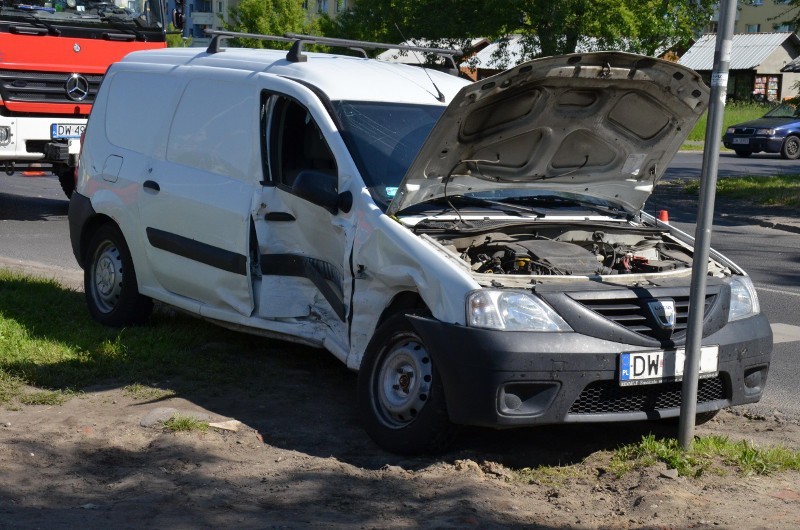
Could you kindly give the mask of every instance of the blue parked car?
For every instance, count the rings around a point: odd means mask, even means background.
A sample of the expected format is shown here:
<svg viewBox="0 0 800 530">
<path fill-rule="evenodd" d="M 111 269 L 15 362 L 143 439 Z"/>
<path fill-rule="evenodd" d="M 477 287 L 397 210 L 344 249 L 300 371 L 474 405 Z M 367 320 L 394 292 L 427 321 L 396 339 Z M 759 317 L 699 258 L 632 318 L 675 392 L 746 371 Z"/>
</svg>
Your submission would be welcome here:
<svg viewBox="0 0 800 530">
<path fill-rule="evenodd" d="M 763 152 L 772 153 L 780 153 L 782 158 L 794 160 L 800 158 L 800 108 L 790 104 L 781 104 L 768 112 L 761 118 L 729 127 L 723 137 L 723 143 L 726 148 L 733 149 L 739 157 L 748 157 L 753 153 Z"/>
</svg>

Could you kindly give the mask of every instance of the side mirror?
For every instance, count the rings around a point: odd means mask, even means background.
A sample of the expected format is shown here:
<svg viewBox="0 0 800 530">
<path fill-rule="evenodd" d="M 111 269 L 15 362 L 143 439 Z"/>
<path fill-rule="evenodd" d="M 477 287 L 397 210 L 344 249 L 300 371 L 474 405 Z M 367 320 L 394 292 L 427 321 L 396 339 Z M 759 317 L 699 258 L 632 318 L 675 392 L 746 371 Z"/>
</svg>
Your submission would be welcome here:
<svg viewBox="0 0 800 530">
<path fill-rule="evenodd" d="M 175 0 L 175 7 L 172 11 L 171 15 L 172 21 L 173 26 L 178 30 L 183 30 L 185 23 L 184 0 Z"/>
<path fill-rule="evenodd" d="M 346 191 L 340 194 L 337 190 L 338 182 L 338 176 L 315 170 L 303 170 L 296 176 L 291 189 L 296 195 L 312 203 L 325 208 L 335 215 L 340 211 L 348 213 L 352 207 L 353 200 L 352 192 Z"/>
</svg>

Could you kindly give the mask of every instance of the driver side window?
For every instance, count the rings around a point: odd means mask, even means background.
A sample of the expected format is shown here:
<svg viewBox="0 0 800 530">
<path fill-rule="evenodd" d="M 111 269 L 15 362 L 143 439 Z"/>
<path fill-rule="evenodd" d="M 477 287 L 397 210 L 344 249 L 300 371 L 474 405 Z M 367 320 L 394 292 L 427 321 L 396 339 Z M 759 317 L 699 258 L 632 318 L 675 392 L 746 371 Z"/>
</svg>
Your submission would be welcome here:
<svg viewBox="0 0 800 530">
<path fill-rule="evenodd" d="M 262 142 L 267 148 L 264 153 L 268 160 L 266 167 L 273 183 L 292 190 L 299 173 L 306 171 L 312 171 L 320 177 L 327 175 L 332 178 L 327 182 L 329 187 L 331 179 L 335 183 L 338 175 L 337 167 L 334 157 L 320 129 L 307 109 L 292 99 L 276 95 L 265 94 L 262 98 Z"/>
</svg>

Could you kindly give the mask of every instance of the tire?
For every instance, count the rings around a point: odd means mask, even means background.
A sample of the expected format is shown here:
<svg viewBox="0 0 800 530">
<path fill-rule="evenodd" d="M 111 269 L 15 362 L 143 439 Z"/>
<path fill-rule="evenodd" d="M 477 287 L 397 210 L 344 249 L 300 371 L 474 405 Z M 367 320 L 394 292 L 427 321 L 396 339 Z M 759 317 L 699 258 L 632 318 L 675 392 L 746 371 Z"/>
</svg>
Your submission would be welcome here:
<svg viewBox="0 0 800 530">
<path fill-rule="evenodd" d="M 118 228 L 112 224 L 104 224 L 90 238 L 84 261 L 84 291 L 89 312 L 93 319 L 107 326 L 118 327 L 142 324 L 148 320 L 152 311 L 152 300 L 139 294 L 134 267 L 127 244 Z"/>
<path fill-rule="evenodd" d="M 67 198 L 71 198 L 76 186 L 75 177 L 75 168 L 61 165 L 53 170 L 53 171 L 57 176 L 62 189 Z"/>
<path fill-rule="evenodd" d="M 358 376 L 358 406 L 366 432 L 382 448 L 393 453 L 408 455 L 443 452 L 455 438 L 458 429 L 449 421 L 444 390 L 434 362 L 421 339 L 403 312 L 388 318 L 378 329 L 367 348 Z"/>
<path fill-rule="evenodd" d="M 781 149 L 781 157 L 785 159 L 794 160 L 800 158 L 800 139 L 798 136 L 790 135 L 785 139 Z"/>
<path fill-rule="evenodd" d="M 735 154 L 739 157 L 746 158 L 750 157 L 753 153 L 753 152 L 749 150 L 739 149 L 735 149 Z"/>
</svg>

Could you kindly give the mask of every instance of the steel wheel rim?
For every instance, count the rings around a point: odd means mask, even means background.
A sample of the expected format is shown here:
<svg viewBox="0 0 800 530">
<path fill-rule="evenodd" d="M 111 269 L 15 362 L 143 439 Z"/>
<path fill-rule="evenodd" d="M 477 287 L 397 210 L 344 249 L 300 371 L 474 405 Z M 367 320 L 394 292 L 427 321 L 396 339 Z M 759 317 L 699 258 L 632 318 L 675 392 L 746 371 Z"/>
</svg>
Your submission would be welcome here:
<svg viewBox="0 0 800 530">
<path fill-rule="evenodd" d="M 794 138 L 790 138 L 787 142 L 787 153 L 791 156 L 795 156 L 800 149 L 800 140 Z"/>
<path fill-rule="evenodd" d="M 102 313 L 110 313 L 116 306 L 122 291 L 123 274 L 122 263 L 119 250 L 111 241 L 104 241 L 97 249 L 91 272 L 91 295 L 96 306 Z"/>
<path fill-rule="evenodd" d="M 380 418 L 385 425 L 392 428 L 401 428 L 413 422 L 429 400 L 432 378 L 432 369 L 429 355 L 423 344 L 415 338 L 409 338 L 395 342 L 386 355 L 379 371 L 376 390 L 378 395 L 377 405 L 380 409 Z"/>
</svg>

